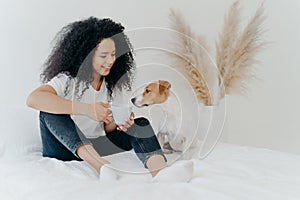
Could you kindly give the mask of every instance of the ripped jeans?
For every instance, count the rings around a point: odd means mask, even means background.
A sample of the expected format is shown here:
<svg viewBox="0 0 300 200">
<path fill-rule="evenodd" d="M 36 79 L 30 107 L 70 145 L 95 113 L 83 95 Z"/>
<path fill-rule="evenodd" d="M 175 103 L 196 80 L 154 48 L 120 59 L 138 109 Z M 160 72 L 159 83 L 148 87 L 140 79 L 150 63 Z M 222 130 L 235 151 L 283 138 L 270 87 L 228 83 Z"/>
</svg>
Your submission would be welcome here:
<svg viewBox="0 0 300 200">
<path fill-rule="evenodd" d="M 161 149 L 159 143 L 149 122 L 146 118 L 136 118 L 134 123 L 126 132 L 115 130 L 112 132 L 106 134 L 106 136 L 101 136 L 92 139 L 86 138 L 84 134 L 79 129 L 69 115 L 65 114 L 54 114 L 43 112 L 41 111 L 39 116 L 40 124 L 40 130 L 43 148 L 43 157 L 50 157 L 65 161 L 77 160 L 82 161 L 77 155 L 76 151 L 78 147 L 84 144 L 91 144 L 101 156 L 105 156 L 126 151 L 133 149 L 138 157 L 147 169 L 146 163 L 149 157 L 159 154 L 163 156 L 166 162 L 167 160 Z"/>
</svg>

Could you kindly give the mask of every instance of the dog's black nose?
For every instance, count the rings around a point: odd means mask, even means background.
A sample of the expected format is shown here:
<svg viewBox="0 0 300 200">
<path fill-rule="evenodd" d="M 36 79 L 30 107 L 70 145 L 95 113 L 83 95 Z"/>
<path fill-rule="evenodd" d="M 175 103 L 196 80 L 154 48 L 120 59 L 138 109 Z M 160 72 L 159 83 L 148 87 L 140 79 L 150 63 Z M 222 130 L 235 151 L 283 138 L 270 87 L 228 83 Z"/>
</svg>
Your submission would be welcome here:
<svg viewBox="0 0 300 200">
<path fill-rule="evenodd" d="M 134 105 L 134 102 L 135 104 L 136 98 L 132 98 L 131 101 Z"/>
</svg>

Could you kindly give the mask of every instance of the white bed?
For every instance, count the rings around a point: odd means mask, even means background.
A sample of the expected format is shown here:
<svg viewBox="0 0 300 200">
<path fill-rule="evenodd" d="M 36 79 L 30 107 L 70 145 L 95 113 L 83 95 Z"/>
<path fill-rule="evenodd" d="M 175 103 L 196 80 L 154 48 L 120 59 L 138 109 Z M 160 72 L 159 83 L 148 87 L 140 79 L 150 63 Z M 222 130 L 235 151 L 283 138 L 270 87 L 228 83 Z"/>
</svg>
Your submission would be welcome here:
<svg viewBox="0 0 300 200">
<path fill-rule="evenodd" d="M 120 199 L 124 200 L 141 199 L 179 199 L 185 200 L 202 199 L 211 200 L 234 199 L 262 199 L 267 200 L 272 199 L 300 199 L 300 156 L 260 148 L 248 147 L 219 143 L 207 158 L 200 160 L 194 157 L 194 175 L 189 183 L 151 183 L 145 179 L 145 175 L 136 175 L 129 173 L 123 173 L 119 180 L 115 182 L 99 181 L 95 172 L 83 162 L 74 161 L 70 162 L 64 162 L 53 159 L 41 157 L 41 147 L 36 119 L 36 112 L 22 108 L 7 108 L 1 107 L 1 114 L 0 169 L 0 199 L 4 200 L 69 199 L 75 200 L 80 199 Z M 116 166 L 122 166 L 122 169 L 143 172 L 143 168 L 132 151 L 106 157 Z"/>
</svg>

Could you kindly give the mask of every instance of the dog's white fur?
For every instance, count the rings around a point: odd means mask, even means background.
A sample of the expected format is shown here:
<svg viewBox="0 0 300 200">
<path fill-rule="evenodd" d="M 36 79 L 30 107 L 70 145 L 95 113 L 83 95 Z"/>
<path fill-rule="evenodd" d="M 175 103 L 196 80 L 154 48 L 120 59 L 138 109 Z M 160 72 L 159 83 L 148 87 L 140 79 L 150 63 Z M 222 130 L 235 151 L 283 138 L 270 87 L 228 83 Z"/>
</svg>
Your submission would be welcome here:
<svg viewBox="0 0 300 200">
<path fill-rule="evenodd" d="M 169 143 L 172 149 L 169 150 L 182 151 L 183 151 L 185 145 L 186 139 L 186 138 L 180 131 L 183 124 L 182 124 L 180 104 L 177 100 L 176 96 L 171 92 L 168 98 L 165 102 L 160 104 L 161 107 L 164 113 L 164 118 L 161 122 L 158 129 L 158 135 L 159 141 L 160 141 L 164 144 Z M 160 137 L 165 137 L 161 139 Z"/>
<path fill-rule="evenodd" d="M 132 100 L 135 106 L 140 107 L 146 106 L 156 105 L 160 106 L 163 112 L 162 119 L 157 119 L 160 120 L 157 130 L 157 134 L 158 140 L 161 146 L 165 153 L 171 153 L 174 151 L 183 151 L 187 145 L 187 141 L 190 141 L 186 137 L 185 133 L 181 133 L 182 126 L 186 126 L 182 122 L 181 116 L 182 116 L 180 103 L 177 99 L 175 95 L 170 90 L 170 83 L 166 81 L 160 81 L 156 82 L 153 82 L 147 85 L 144 90 L 143 94 L 141 94 L 133 98 Z M 145 92 L 149 85 L 152 89 L 151 91 L 153 94 L 146 95 Z M 161 95 L 157 92 L 162 91 L 155 87 L 159 87 L 163 84 L 165 88 Z"/>
</svg>

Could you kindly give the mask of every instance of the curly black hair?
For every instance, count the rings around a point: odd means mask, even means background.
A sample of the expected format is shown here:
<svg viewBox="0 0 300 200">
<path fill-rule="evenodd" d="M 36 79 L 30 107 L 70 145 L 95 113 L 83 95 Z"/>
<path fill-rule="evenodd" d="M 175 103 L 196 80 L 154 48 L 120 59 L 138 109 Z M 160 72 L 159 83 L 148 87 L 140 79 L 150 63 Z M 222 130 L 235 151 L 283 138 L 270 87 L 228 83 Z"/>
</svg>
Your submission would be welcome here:
<svg viewBox="0 0 300 200">
<path fill-rule="evenodd" d="M 87 19 L 73 22 L 62 28 L 55 38 L 56 43 L 44 65 L 44 68 L 40 76 L 43 83 L 47 82 L 60 73 L 68 74 L 69 80 L 76 77 L 76 82 L 75 93 L 80 98 L 93 80 L 92 71 L 92 58 L 95 52 L 97 46 L 104 38 L 110 38 L 115 42 L 116 52 L 116 59 L 109 74 L 105 77 L 106 87 L 111 98 L 114 88 L 116 87 L 120 89 L 131 89 L 131 84 L 133 76 L 133 71 L 135 68 L 135 63 L 133 57 L 133 48 L 128 38 L 124 33 L 124 27 L 119 23 L 115 22 L 109 18 L 99 19 L 95 17 L 90 17 Z M 85 84 L 81 94 L 78 94 L 80 82 Z M 65 95 L 68 91 L 69 85 L 67 81 L 67 86 L 65 89 Z"/>
</svg>

